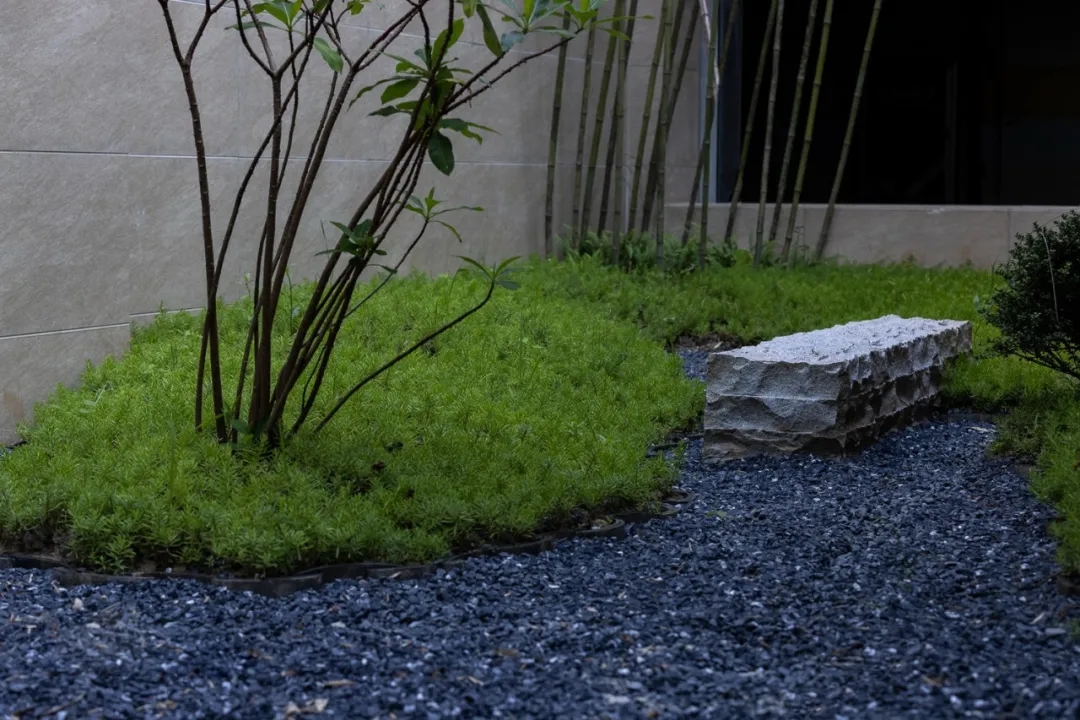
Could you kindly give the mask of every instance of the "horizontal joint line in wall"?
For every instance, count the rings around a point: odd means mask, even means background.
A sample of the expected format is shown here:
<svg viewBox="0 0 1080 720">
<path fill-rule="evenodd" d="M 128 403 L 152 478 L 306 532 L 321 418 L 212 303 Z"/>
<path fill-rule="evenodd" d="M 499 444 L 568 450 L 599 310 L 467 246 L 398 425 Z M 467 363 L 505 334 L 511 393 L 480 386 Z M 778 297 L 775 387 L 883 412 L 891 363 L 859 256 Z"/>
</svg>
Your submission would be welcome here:
<svg viewBox="0 0 1080 720">
<path fill-rule="evenodd" d="M 126 328 L 130 326 L 130 322 L 110 324 L 48 331 L 42 331 L 23 333 L 8 335 L 0 335 L 0 341 L 50 336 L 78 333 L 99 330 Z"/>
</svg>

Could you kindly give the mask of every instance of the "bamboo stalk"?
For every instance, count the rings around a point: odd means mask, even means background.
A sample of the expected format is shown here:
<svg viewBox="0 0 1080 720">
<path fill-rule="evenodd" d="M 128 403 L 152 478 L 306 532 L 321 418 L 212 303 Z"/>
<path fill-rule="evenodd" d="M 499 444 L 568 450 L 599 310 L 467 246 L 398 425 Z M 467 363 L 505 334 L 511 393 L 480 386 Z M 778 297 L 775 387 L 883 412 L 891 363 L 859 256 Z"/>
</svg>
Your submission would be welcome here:
<svg viewBox="0 0 1080 720">
<path fill-rule="evenodd" d="M 616 164 L 621 168 L 623 160 L 621 156 L 617 164 L 615 158 L 617 150 L 622 140 L 621 135 L 625 112 L 625 85 L 627 76 L 628 60 L 637 12 L 638 0 L 631 0 L 629 15 L 625 28 L 626 39 L 618 38 L 619 52 L 614 105 L 612 113 L 612 124 L 613 130 L 609 135 L 609 139 L 603 176 L 597 233 L 602 236 L 606 228 L 610 194 L 612 185 L 612 177 Z M 616 188 L 616 206 L 615 230 L 613 234 L 613 244 L 618 242 L 615 237 L 621 230 L 622 209 L 620 205 L 622 201 L 620 191 Z M 625 9 L 625 0 L 616 0 L 614 13 L 618 17 L 622 17 Z M 624 32 L 620 21 L 616 26 L 617 31 Z"/>
<path fill-rule="evenodd" d="M 710 31 L 707 6 L 702 2 L 702 11 L 706 16 L 705 31 L 709 41 L 709 63 L 714 72 L 710 73 L 712 82 L 707 85 L 707 101 L 704 133 L 685 221 L 682 242 L 684 246 L 688 242 L 699 184 L 701 185 L 702 204 L 698 253 L 698 264 L 700 269 L 704 269 L 706 263 L 708 236 L 708 220 L 711 162 L 711 144 L 712 130 L 715 123 L 715 108 L 733 37 L 739 9 L 740 0 L 732 0 L 724 38 L 718 61 L 716 54 L 716 40 L 719 28 L 719 11 L 717 14 L 715 27 Z"/>
<path fill-rule="evenodd" d="M 826 0 L 820 41 L 803 142 L 784 242 L 783 254 L 790 268 L 794 263 L 796 253 L 791 252 L 797 213 L 802 193 L 804 179 L 813 138 L 816 116 L 831 30 L 834 0 Z"/>
<path fill-rule="evenodd" d="M 613 123 L 615 141 L 609 149 L 608 169 L 605 174 L 605 186 L 603 194 L 605 204 L 607 199 L 607 185 L 610 179 L 611 157 L 615 153 L 614 172 L 614 196 L 612 246 L 612 265 L 619 267 L 622 237 L 624 226 L 623 222 L 625 195 L 625 88 L 634 19 L 637 8 L 637 0 L 632 0 L 631 4 L 630 19 L 627 23 L 627 40 L 619 40 L 622 45 L 619 55 L 619 80 L 616 87 L 615 109 Z M 604 221 L 605 207 L 602 205 L 600 223 L 602 228 Z"/>
<path fill-rule="evenodd" d="M 609 35 L 606 51 L 595 115 L 593 132 L 590 149 L 588 169 L 586 175 L 584 195 L 582 202 L 582 212 L 580 234 L 583 238 L 588 230 L 591 212 L 596 170 L 606 116 L 608 94 L 617 45 L 615 37 Z"/>
<path fill-rule="evenodd" d="M 853 135 L 872 48 L 883 0 L 875 0 L 864 47 L 864 51 L 857 80 L 840 157 L 823 223 L 814 254 L 815 261 L 820 260 L 827 242 L 835 209 L 835 205 L 846 165 Z"/>
<path fill-rule="evenodd" d="M 557 156 L 557 151 L 562 103 L 562 99 L 568 44 L 564 43 L 559 49 L 553 101 L 551 133 L 549 142 L 548 163 L 546 183 L 544 252 L 545 257 L 551 257 L 554 252 L 554 208 L 553 210 Z M 570 24 L 570 13 L 564 13 L 562 25 L 563 30 L 569 30 Z"/>
<path fill-rule="evenodd" d="M 627 220 L 627 226 L 632 228 L 636 222 L 637 201 L 639 193 L 642 168 L 646 148 L 654 98 L 656 81 L 659 69 L 661 54 L 663 50 L 664 30 L 664 25 L 661 21 L 657 26 L 657 35 L 650 67 L 645 96 L 642 120 L 635 159 L 631 186 L 629 210 Z M 662 0 L 661 13 L 665 12 L 670 0 Z"/>
<path fill-rule="evenodd" d="M 646 229 L 649 225 L 657 195 L 659 153 L 662 147 L 665 155 L 671 127 L 670 117 L 674 114 L 682 87 L 689 59 L 690 52 L 695 45 L 694 41 L 699 15 L 695 12 L 691 17 L 690 23 L 683 46 L 679 64 L 676 71 L 673 85 L 669 89 L 665 83 L 661 101 L 669 111 L 669 122 L 662 128 L 658 127 L 651 154 L 644 198 L 642 229 Z M 673 59 L 679 28 L 681 28 L 681 17 L 677 14 L 673 32 L 671 54 Z M 685 5 L 680 2 L 680 9 Z"/>
<path fill-rule="evenodd" d="M 584 60 L 584 70 L 580 117 L 577 139 L 575 162 L 572 221 L 571 227 L 572 245 L 575 250 L 579 248 L 582 239 L 577 233 L 581 213 L 582 171 L 588 115 L 591 79 L 592 59 L 596 37 L 596 26 L 592 25 L 587 35 L 586 53 Z"/>
<path fill-rule="evenodd" d="M 782 161 L 774 210 L 770 226 L 768 241 L 771 244 L 775 242 L 779 227 L 784 197 L 786 193 L 789 170 L 796 139 L 798 122 L 801 114 L 801 104 L 816 21 L 819 0 L 810 0 L 805 33 L 796 82 L 786 144 Z M 786 242 L 781 257 L 785 259 L 788 248 Z"/>
<path fill-rule="evenodd" d="M 723 239 L 731 238 L 734 232 L 734 226 L 744 180 L 745 169 L 749 156 L 749 148 L 756 116 L 765 67 L 768 59 L 768 51 L 777 13 L 778 0 L 772 0 L 769 14 L 763 38 L 747 120 L 743 135 L 740 159 L 735 185 L 730 203 L 725 232 Z"/>
<path fill-rule="evenodd" d="M 675 94 L 671 85 L 674 62 L 675 30 L 670 3 L 665 3 L 664 22 L 664 75 L 659 112 L 657 137 L 654 141 L 654 149 L 658 143 L 657 160 L 659 193 L 664 194 L 666 175 L 666 145 L 664 139 L 673 109 L 668 99 Z M 661 199 L 657 214 L 657 222 L 655 235 L 657 268 L 664 269 L 664 203 Z M 679 3 L 680 12 L 685 5 L 684 1 Z M 645 210 L 646 217 L 649 210 Z"/>
<path fill-rule="evenodd" d="M 772 141 L 775 117 L 775 107 L 779 81 L 783 20 L 785 5 L 785 0 L 779 0 L 773 43 L 773 58 L 769 96 L 766 117 L 766 126 L 763 150 L 762 170 L 760 184 L 760 200 L 758 208 L 753 261 L 756 268 L 760 263 L 764 247 L 764 226 L 769 182 Z"/>
</svg>

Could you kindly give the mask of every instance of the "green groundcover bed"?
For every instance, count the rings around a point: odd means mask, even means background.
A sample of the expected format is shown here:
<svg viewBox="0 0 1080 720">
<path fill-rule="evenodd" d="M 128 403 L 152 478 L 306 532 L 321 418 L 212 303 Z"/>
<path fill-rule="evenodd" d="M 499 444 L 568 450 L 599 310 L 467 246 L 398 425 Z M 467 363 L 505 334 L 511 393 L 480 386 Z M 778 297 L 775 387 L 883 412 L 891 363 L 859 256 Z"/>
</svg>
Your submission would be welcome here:
<svg viewBox="0 0 1080 720">
<path fill-rule="evenodd" d="M 751 267 L 744 252 L 732 268 L 719 268 L 674 279 L 655 272 L 625 274 L 611 270 L 590 256 L 559 264 L 536 265 L 529 280 L 548 296 L 563 296 L 595 305 L 617 318 L 634 322 L 654 341 L 670 344 L 683 337 L 710 337 L 748 343 L 888 314 L 973 321 L 974 358 L 954 364 L 947 374 L 945 393 L 948 404 L 1003 415 L 992 451 L 1035 463 L 1031 487 L 1040 499 L 1055 505 L 1061 517 L 1052 530 L 1061 541 L 1059 559 L 1066 572 L 1080 575 L 1080 400 L 1076 383 L 1052 371 L 1015 358 L 989 357 L 988 348 L 997 331 L 981 320 L 978 310 L 1001 281 L 989 272 L 965 268 L 923 269 L 912 264 L 874 265 L 823 264 L 793 268 Z"/>
<path fill-rule="evenodd" d="M 257 461 L 199 436 L 192 429 L 194 361 L 199 339 L 199 320 L 185 315 L 167 316 L 137 333 L 127 356 L 88 370 L 80 390 L 61 390 L 37 411 L 36 425 L 24 431 L 29 442 L 0 462 L 0 542 L 10 549 L 55 549 L 97 570 L 126 571 L 145 562 L 277 575 L 316 564 L 352 560 L 420 562 L 487 540 L 506 540 L 569 521 L 575 510 L 641 506 L 671 486 L 677 476 L 672 464 L 644 457 L 649 444 L 698 421 L 704 400 L 701 384 L 684 380 L 679 360 L 662 349 L 686 336 L 748 342 L 887 314 L 973 320 L 976 358 L 950 369 L 946 392 L 950 403 L 991 412 L 1008 411 L 994 449 L 1037 460 L 1033 489 L 1060 510 L 1061 561 L 1069 571 L 1080 572 L 1080 407 L 1074 384 L 1022 360 L 984 357 L 994 330 L 980 321 L 977 309 L 996 286 L 991 274 L 970 269 L 923 269 L 911 265 L 750 268 L 743 256 L 734 266 L 681 276 L 613 270 L 588 257 L 562 263 L 531 261 L 518 272 L 519 292 L 498 292 L 490 305 L 364 389 L 320 435 L 302 435 L 273 461 Z M 323 408 L 360 377 L 482 297 L 483 284 L 468 277 L 429 279 L 416 276 L 395 281 L 348 324 L 322 398 Z M 235 376 L 248 302 L 225 310 L 226 377 Z M 277 328 L 284 339 L 294 313 L 286 306 Z"/>
<path fill-rule="evenodd" d="M 106 571 L 125 571 L 151 560 L 158 565 L 277 574 L 323 563 L 365 560 L 407 563 L 431 560 L 476 541 L 520 537 L 544 523 L 560 523 L 579 507 L 644 504 L 673 485 L 677 473 L 664 459 L 645 459 L 648 445 L 698 418 L 704 398 L 700 384 L 684 379 L 680 362 L 626 323 L 615 323 L 592 308 L 527 287 L 517 292 L 498 291 L 491 304 L 363 389 L 321 433 L 301 436 L 270 462 L 241 457 L 193 431 L 194 368 L 200 337 L 198 319 L 184 314 L 162 317 L 135 335 L 129 354 L 88 370 L 78 391 L 61 390 L 37 410 L 36 426 L 26 431 L 27 443 L 0 462 L 0 527 L 8 549 L 56 548 L 75 561 Z M 461 276 L 436 280 L 414 277 L 393 282 L 347 324 L 322 396 L 324 408 L 365 374 L 483 297 L 484 284 Z M 228 307 L 223 316 L 226 376 L 234 378 L 250 303 Z M 293 312 L 286 306 L 278 330 L 283 334 Z"/>
</svg>

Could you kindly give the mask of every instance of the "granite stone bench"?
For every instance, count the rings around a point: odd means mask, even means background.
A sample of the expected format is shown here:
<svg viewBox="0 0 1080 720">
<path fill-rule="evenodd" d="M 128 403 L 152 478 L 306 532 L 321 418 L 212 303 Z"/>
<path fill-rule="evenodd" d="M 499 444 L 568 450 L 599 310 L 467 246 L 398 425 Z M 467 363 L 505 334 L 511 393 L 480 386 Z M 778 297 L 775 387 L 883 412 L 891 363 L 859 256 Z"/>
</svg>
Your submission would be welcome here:
<svg viewBox="0 0 1080 720">
<path fill-rule="evenodd" d="M 858 447 L 933 410 L 939 404 L 942 373 L 946 361 L 971 351 L 972 331 L 970 323 L 950 320 L 906 319 L 891 315 L 872 320 L 850 323 L 826 329 L 780 337 L 758 345 L 709 354 L 703 450 L 707 458 L 724 459 L 760 453 L 788 453 L 800 451 L 842 453 Z"/>
</svg>

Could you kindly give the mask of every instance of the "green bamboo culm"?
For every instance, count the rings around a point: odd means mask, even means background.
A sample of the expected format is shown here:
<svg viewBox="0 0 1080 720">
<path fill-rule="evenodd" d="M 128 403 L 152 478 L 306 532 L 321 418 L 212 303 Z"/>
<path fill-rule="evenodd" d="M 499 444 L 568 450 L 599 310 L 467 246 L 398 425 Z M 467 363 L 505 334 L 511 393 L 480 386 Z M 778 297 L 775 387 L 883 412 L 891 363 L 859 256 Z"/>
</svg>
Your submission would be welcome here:
<svg viewBox="0 0 1080 720">
<path fill-rule="evenodd" d="M 595 114 L 593 132 L 590 145 L 589 162 L 586 175 L 584 194 L 582 202 L 582 214 L 579 232 L 580 236 L 584 237 L 589 229 L 597 166 L 607 112 L 607 102 L 617 46 L 616 38 L 608 35 L 605 56 Z"/>
<path fill-rule="evenodd" d="M 686 246 L 691 231 L 693 215 L 700 185 L 702 200 L 699 243 L 698 248 L 698 268 L 705 269 L 707 259 L 708 229 L 708 214 L 710 202 L 711 146 L 712 130 L 715 124 L 715 110 L 721 82 L 724 74 L 738 16 L 740 0 L 732 0 L 719 59 L 716 55 L 716 42 L 719 29 L 719 2 L 715 19 L 712 24 L 706 19 L 705 28 L 709 35 L 709 51 L 708 55 L 710 66 L 714 71 L 707 86 L 707 100 L 704 132 L 685 220 L 682 244 Z M 703 4 L 703 12 L 707 12 L 707 6 Z M 710 24 L 714 28 L 709 31 Z"/>
<path fill-rule="evenodd" d="M 775 243 L 779 227 L 784 197 L 786 193 L 789 170 L 797 135 L 798 123 L 801 113 L 802 98 L 816 22 L 819 0 L 810 0 L 801 56 L 797 74 L 791 114 L 789 121 L 788 133 L 779 178 L 775 205 L 770 225 L 768 242 L 771 246 Z M 787 247 L 786 243 L 780 258 L 786 258 Z"/>
<path fill-rule="evenodd" d="M 659 145 L 657 162 L 659 187 L 662 196 L 666 175 L 666 148 L 663 139 L 673 111 L 669 99 L 674 93 L 671 85 L 674 62 L 674 32 L 673 15 L 670 1 L 664 5 L 664 73 L 658 121 L 658 131 L 654 143 Z M 656 263 L 658 268 L 664 269 L 664 204 L 662 198 L 658 209 L 655 235 L 656 243 Z M 685 6 L 687 0 L 678 0 L 680 9 Z"/>
<path fill-rule="evenodd" d="M 608 170 L 605 174 L 605 185 L 603 200 L 607 201 L 607 185 L 610 180 L 610 168 L 614 164 L 614 198 L 612 244 L 612 264 L 619 268 L 623 230 L 625 226 L 623 221 L 625 194 L 625 88 L 634 16 L 637 9 L 637 0 L 631 0 L 631 17 L 627 22 L 627 39 L 620 39 L 621 48 L 618 56 L 619 64 L 619 80 L 616 87 L 615 110 L 613 121 L 614 140 L 613 147 L 609 147 Z M 605 217 L 605 205 L 601 207 L 601 225 Z M 616 0 L 621 4 L 623 0 Z"/>
<path fill-rule="evenodd" d="M 733 238 L 735 222 L 744 182 L 745 169 L 749 158 L 749 152 L 764 73 L 769 55 L 768 51 L 777 14 L 778 0 L 772 0 L 759 57 L 746 125 L 743 134 L 739 164 L 734 188 L 730 202 L 725 231 L 723 238 L 729 239 Z"/>
<path fill-rule="evenodd" d="M 804 179 L 813 138 L 816 116 L 829 42 L 834 4 L 834 0 L 826 0 L 821 35 L 804 136 L 785 236 L 782 256 L 786 258 L 788 267 L 793 267 L 797 254 L 792 248 L 796 219 L 803 188 Z"/>
<path fill-rule="evenodd" d="M 628 58 L 634 29 L 638 0 L 631 0 L 629 16 L 625 21 L 625 30 L 621 19 L 615 22 L 615 31 L 625 35 L 626 39 L 616 38 L 619 49 L 615 93 L 612 115 L 612 131 L 609 136 L 602 186 L 597 231 L 601 237 L 605 233 L 609 206 L 609 199 L 612 187 L 612 177 L 616 170 L 622 168 L 623 159 L 620 155 L 616 161 L 616 153 L 623 140 L 623 127 L 625 112 L 625 85 L 627 76 Z M 616 261 L 618 253 L 614 251 L 614 246 L 620 242 L 616 237 L 622 230 L 622 193 L 618 185 L 615 189 L 615 229 L 612 236 L 613 250 Z M 625 7 L 625 0 L 616 0 L 614 12 L 617 18 L 622 18 Z"/>
<path fill-rule="evenodd" d="M 658 22 L 656 41 L 651 61 L 644 102 L 642 119 L 634 163 L 630 194 L 630 201 L 627 222 L 627 227 L 634 227 L 637 215 L 637 203 L 640 190 L 641 176 L 651 122 L 652 108 L 654 100 L 656 82 L 659 71 L 660 61 L 664 45 L 664 22 Z M 661 13 L 666 12 L 667 6 L 672 0 L 662 0 Z"/>
<path fill-rule="evenodd" d="M 863 55 L 857 79 L 841 153 L 828 204 L 814 254 L 814 260 L 819 261 L 823 254 L 831 227 L 835 206 L 847 161 L 856 122 L 866 76 L 883 0 L 875 0 L 865 42 Z"/>
<path fill-rule="evenodd" d="M 673 82 L 668 82 L 666 77 L 663 85 L 661 101 L 668 110 L 668 122 L 658 127 L 651 154 L 643 203 L 643 212 L 642 229 L 648 228 L 658 196 L 657 189 L 658 184 L 659 156 L 662 149 L 666 156 L 667 145 L 670 135 L 671 121 L 678 103 L 678 98 L 681 91 L 689 59 L 690 51 L 696 46 L 695 37 L 699 17 L 698 13 L 692 13 L 679 61 L 676 69 Z M 682 24 L 682 13 L 678 12 L 675 17 L 670 54 L 673 60 Z M 680 11 L 692 0 L 680 1 L 679 7 Z"/>
<path fill-rule="evenodd" d="M 755 267 L 760 265 L 764 247 L 764 228 L 769 182 L 772 141 L 774 127 L 776 99 L 779 81 L 783 23 L 785 0 L 779 0 L 773 43 L 773 57 L 770 87 L 766 116 L 766 125 L 763 149 L 762 169 L 760 183 L 760 198 L 757 217 L 753 261 Z"/>
<path fill-rule="evenodd" d="M 557 151 L 562 103 L 562 99 L 568 44 L 564 43 L 559 49 L 554 91 L 551 132 L 549 142 L 545 205 L 545 230 L 544 247 L 545 257 L 552 257 L 554 253 L 554 197 L 557 160 Z M 562 29 L 567 32 L 570 27 L 570 13 L 563 13 Z"/>
<path fill-rule="evenodd" d="M 582 175 L 588 116 L 591 79 L 592 60 L 596 39 L 596 27 L 594 23 L 587 34 L 580 116 L 577 138 L 573 195 L 573 206 L 571 232 L 573 248 L 578 249 L 583 237 L 577 233 L 580 225 L 582 189 Z"/>
<path fill-rule="evenodd" d="M 712 21 L 707 0 L 700 0 L 700 13 L 704 16 L 703 30 L 708 48 L 706 57 L 709 66 L 700 69 L 705 75 L 706 88 L 705 117 L 702 140 L 697 161 L 681 238 L 681 245 L 685 248 L 689 241 L 696 198 L 701 188 L 701 179 L 703 166 L 708 173 L 708 161 L 705 156 L 711 150 L 711 134 L 715 113 L 715 106 L 720 80 L 715 61 L 716 45 L 715 39 L 719 29 L 719 7 L 722 0 L 717 0 L 716 27 Z M 699 267 L 704 268 L 703 254 L 699 258 Z M 706 193 L 709 184 L 706 180 Z"/>
</svg>

